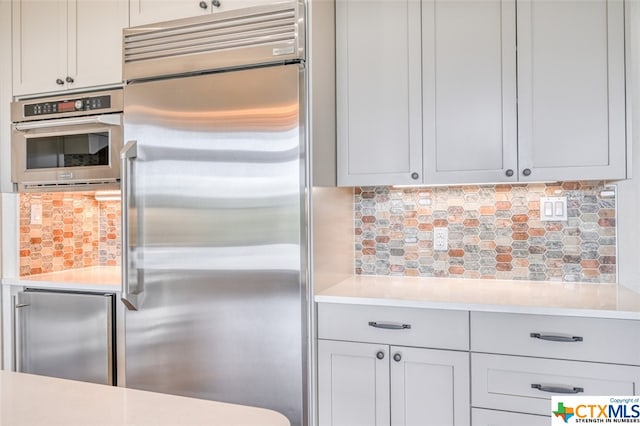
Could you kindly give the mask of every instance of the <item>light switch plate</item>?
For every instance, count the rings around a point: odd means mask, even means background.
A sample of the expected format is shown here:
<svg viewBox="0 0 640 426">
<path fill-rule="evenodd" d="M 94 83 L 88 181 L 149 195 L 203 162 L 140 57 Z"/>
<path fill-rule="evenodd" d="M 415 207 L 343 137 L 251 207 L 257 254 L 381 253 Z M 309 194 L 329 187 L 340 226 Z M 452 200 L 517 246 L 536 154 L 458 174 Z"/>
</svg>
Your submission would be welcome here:
<svg viewBox="0 0 640 426">
<path fill-rule="evenodd" d="M 567 197 L 540 197 L 540 221 L 567 221 Z"/>
<path fill-rule="evenodd" d="M 42 204 L 33 204 L 31 205 L 30 214 L 30 224 L 35 225 L 41 225 L 42 223 Z"/>
</svg>

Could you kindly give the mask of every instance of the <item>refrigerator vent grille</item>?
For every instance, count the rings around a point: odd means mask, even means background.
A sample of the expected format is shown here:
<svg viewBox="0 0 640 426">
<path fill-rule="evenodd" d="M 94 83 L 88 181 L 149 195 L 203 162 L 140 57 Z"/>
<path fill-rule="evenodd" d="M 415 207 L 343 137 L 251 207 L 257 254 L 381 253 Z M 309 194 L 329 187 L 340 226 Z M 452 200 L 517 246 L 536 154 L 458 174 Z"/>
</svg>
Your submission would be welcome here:
<svg viewBox="0 0 640 426">
<path fill-rule="evenodd" d="M 148 77 L 229 67 L 294 59 L 300 59 L 304 42 L 303 37 L 301 4 L 289 2 L 267 6 L 262 6 L 220 13 L 209 16 L 177 20 L 125 30 L 124 37 L 124 71 L 126 79 Z"/>
</svg>

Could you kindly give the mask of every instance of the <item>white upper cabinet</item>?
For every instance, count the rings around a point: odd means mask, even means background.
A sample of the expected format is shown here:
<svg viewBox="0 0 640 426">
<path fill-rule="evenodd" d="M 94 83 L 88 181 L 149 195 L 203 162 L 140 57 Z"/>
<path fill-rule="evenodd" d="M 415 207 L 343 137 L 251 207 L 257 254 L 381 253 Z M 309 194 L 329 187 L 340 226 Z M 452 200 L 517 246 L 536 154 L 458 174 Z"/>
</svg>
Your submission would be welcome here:
<svg viewBox="0 0 640 426">
<path fill-rule="evenodd" d="M 274 3 L 279 0 L 159 0 L 130 0 L 130 18 L 131 26 L 136 26 L 202 15 L 264 4 Z"/>
<path fill-rule="evenodd" d="M 515 0 L 436 0 L 424 0 L 422 4 L 422 51 L 423 131 L 425 176 L 423 182 L 438 184 L 508 181 L 517 180 L 516 36 Z"/>
<path fill-rule="evenodd" d="M 127 2 L 123 0 L 65 0 L 59 1 L 13 0 L 13 93 L 17 96 L 121 83 L 122 77 L 121 69 L 122 29 L 128 25 L 128 13 Z"/>
<path fill-rule="evenodd" d="M 338 179 L 339 185 L 396 184 L 420 183 L 422 179 L 422 156 L 420 70 L 420 2 L 415 0 L 374 0 L 370 1 L 336 0 L 336 83 L 337 89 Z"/>
<path fill-rule="evenodd" d="M 613 179 L 626 177 L 624 6 L 622 0 L 592 0 L 586 1 L 564 0 L 554 1 L 518 0 L 518 65 L 520 180 Z"/>
<path fill-rule="evenodd" d="M 379 2 L 337 0 L 336 19 L 338 179 L 340 185 L 444 184 L 606 179 L 626 179 L 625 34 L 624 4 L 622 0 L 394 0 Z"/>
</svg>

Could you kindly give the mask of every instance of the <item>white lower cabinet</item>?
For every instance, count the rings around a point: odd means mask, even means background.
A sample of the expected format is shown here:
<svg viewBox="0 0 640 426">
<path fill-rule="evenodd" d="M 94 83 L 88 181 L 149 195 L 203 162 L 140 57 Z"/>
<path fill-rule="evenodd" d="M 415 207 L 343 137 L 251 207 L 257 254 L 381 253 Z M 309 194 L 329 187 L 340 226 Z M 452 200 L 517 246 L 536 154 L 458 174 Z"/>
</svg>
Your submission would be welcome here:
<svg viewBox="0 0 640 426">
<path fill-rule="evenodd" d="M 469 425 L 470 420 L 469 403 L 469 353 L 465 352 L 405 347 L 342 341 L 320 340 L 318 346 L 319 425 L 324 426 L 378 426 L 382 425 L 405 426 L 419 425 L 448 426 L 458 426 Z"/>
<path fill-rule="evenodd" d="M 638 395 L 640 391 L 639 321 L 603 318 L 522 314 L 499 312 L 470 312 L 471 392 L 474 421 L 473 426 L 510 424 L 537 425 L 535 417 L 531 417 L 532 422 L 511 423 L 506 414 L 488 411 L 499 410 L 536 415 L 549 416 L 551 411 L 551 397 L 565 395 Z M 500 416 L 505 417 L 504 421 L 492 421 Z M 484 411 L 475 412 L 477 408 L 489 409 Z M 474 420 L 478 415 L 483 420 Z"/>
<path fill-rule="evenodd" d="M 388 425 L 390 417 L 389 386 L 389 348 L 384 345 L 324 340 L 319 340 L 318 347 L 319 424 L 337 426 L 375 426 Z"/>
<path fill-rule="evenodd" d="M 472 426 L 513 426 L 517 425 L 522 426 L 548 426 L 551 424 L 551 420 L 549 416 L 542 416 L 493 410 L 473 408 L 472 411 Z"/>
<path fill-rule="evenodd" d="M 640 395 L 640 320 L 624 319 L 436 309 L 332 303 L 318 303 L 318 409 L 320 426 L 514 426 L 540 426 L 551 424 L 551 397 L 555 395 Z"/>
<path fill-rule="evenodd" d="M 472 381 L 472 402 L 474 407 L 491 408 L 542 415 L 550 415 L 551 397 L 555 395 L 590 395 L 594 396 L 621 395 L 635 395 L 640 389 L 640 367 L 621 365 L 502 355 L 472 353 L 471 357 Z"/>
<path fill-rule="evenodd" d="M 391 426 L 431 425 L 436 426 L 469 425 L 469 352 L 463 352 L 391 346 Z"/>
</svg>

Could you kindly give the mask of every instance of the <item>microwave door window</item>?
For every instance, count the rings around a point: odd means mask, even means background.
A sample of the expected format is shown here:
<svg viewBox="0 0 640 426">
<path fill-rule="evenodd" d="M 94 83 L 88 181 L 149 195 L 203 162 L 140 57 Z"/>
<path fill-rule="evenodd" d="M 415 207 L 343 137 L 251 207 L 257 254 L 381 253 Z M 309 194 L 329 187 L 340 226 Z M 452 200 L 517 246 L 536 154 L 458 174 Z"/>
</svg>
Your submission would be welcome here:
<svg viewBox="0 0 640 426">
<path fill-rule="evenodd" d="M 60 168 L 94 166 L 109 166 L 109 132 L 100 132 L 83 134 L 61 135 L 36 137 L 28 138 L 26 143 L 27 169 Z"/>
</svg>

